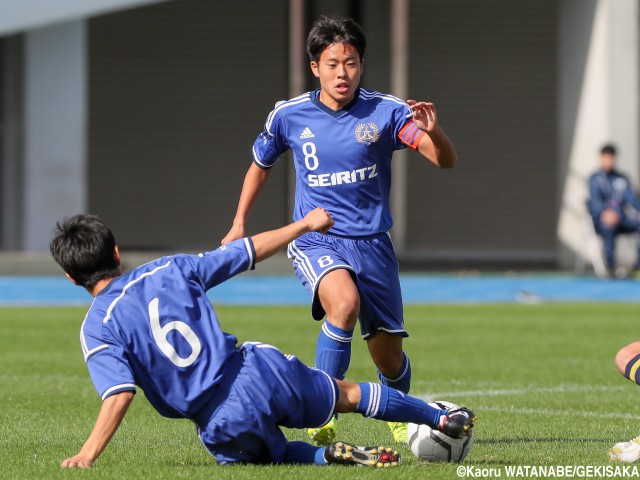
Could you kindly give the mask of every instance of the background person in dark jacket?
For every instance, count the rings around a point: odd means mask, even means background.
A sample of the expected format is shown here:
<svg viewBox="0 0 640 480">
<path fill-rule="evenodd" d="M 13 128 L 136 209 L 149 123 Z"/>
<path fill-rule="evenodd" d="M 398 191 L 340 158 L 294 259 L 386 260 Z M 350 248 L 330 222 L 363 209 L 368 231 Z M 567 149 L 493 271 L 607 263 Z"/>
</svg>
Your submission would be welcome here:
<svg viewBox="0 0 640 480">
<path fill-rule="evenodd" d="M 588 208 L 593 220 L 596 232 L 603 237 L 606 263 L 610 273 L 615 272 L 615 240 L 618 234 L 640 232 L 640 221 L 638 215 L 640 208 L 640 200 L 633 190 L 629 178 L 615 169 L 616 151 L 614 145 L 608 144 L 601 148 L 600 157 L 601 168 L 590 177 L 589 184 L 590 197 L 588 203 Z M 637 256 L 635 269 L 638 270 L 640 266 L 640 249 Z"/>
</svg>

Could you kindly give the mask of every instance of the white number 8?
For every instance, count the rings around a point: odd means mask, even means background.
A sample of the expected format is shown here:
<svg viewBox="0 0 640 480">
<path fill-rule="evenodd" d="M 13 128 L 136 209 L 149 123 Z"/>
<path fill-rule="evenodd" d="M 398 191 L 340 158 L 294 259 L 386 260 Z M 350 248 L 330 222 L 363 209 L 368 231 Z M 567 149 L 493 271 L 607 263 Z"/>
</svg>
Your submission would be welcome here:
<svg viewBox="0 0 640 480">
<path fill-rule="evenodd" d="M 154 298 L 149 304 L 149 311 L 150 323 L 153 337 L 161 351 L 178 367 L 189 367 L 196 359 L 201 351 L 201 342 L 195 333 L 186 323 L 179 321 L 172 321 L 162 326 L 160 325 L 159 306 L 159 298 Z M 178 353 L 172 345 L 168 342 L 167 337 L 171 330 L 177 330 L 184 338 L 192 349 L 191 353 L 187 358 L 180 357 Z"/>
<path fill-rule="evenodd" d="M 307 169 L 312 171 L 317 169 L 319 165 L 319 160 L 316 154 L 316 145 L 312 142 L 307 142 L 302 145 L 302 149 L 305 157 L 304 159 Z"/>
</svg>

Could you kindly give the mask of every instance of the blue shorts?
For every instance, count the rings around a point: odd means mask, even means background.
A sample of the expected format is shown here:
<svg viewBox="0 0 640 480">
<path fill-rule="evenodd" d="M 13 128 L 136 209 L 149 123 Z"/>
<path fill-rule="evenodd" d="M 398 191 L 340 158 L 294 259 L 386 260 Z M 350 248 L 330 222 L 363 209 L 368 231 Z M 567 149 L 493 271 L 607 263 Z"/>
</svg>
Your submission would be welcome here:
<svg viewBox="0 0 640 480">
<path fill-rule="evenodd" d="M 312 297 L 312 317 L 318 321 L 326 315 L 318 297 L 318 287 L 323 277 L 332 270 L 345 269 L 351 273 L 357 286 L 360 298 L 360 309 L 359 318 L 362 337 L 366 339 L 381 330 L 394 335 L 408 336 L 404 328 L 402 298 L 399 277 L 399 267 L 388 232 L 369 237 L 353 238 L 311 232 L 304 235 L 290 243 L 288 247 L 288 256 L 293 259 L 293 265 L 297 276 Z"/>
<path fill-rule="evenodd" d="M 263 463 L 277 463 L 283 460 L 288 441 L 279 427 L 298 428 L 309 428 L 321 426 L 329 421 L 334 412 L 338 393 L 336 382 L 322 371 L 306 366 L 294 356 L 282 354 L 277 348 L 267 344 L 247 342 L 238 348 L 244 357 L 238 375 L 230 386 L 228 396 L 214 412 L 207 425 L 198 426 L 198 434 L 203 444 L 216 458 L 217 462 L 222 464 L 238 462 Z"/>
</svg>

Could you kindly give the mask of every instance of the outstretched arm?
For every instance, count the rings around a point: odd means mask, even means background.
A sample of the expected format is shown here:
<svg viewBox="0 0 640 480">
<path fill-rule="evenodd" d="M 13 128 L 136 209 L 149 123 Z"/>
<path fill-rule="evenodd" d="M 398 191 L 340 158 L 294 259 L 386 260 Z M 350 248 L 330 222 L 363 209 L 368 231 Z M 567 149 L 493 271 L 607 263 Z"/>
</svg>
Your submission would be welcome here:
<svg viewBox="0 0 640 480">
<path fill-rule="evenodd" d="M 223 239 L 220 244 L 224 245 L 230 242 L 245 237 L 245 224 L 250 210 L 253 204 L 259 195 L 268 178 L 270 171 L 269 169 L 263 169 L 252 163 L 245 176 L 236 214 L 231 229 Z"/>
<path fill-rule="evenodd" d="M 406 101 L 414 112 L 413 121 L 420 129 L 426 133 L 421 139 L 417 150 L 426 158 L 440 168 L 454 168 L 457 158 L 455 147 L 438 123 L 437 114 L 434 104 L 429 102 L 418 102 L 414 100 Z"/>
<path fill-rule="evenodd" d="M 258 234 L 252 237 L 257 262 L 261 261 L 271 256 L 289 243 L 303 234 L 311 231 L 326 232 L 333 226 L 334 222 L 329 213 L 325 210 L 321 208 L 317 208 L 307 214 L 303 219 L 278 229 Z"/>
<path fill-rule="evenodd" d="M 78 454 L 70 458 L 65 459 L 59 466 L 73 468 L 71 467 L 87 468 L 91 467 L 107 445 L 117 430 L 133 398 L 134 393 L 130 391 L 126 391 L 109 396 L 104 400 L 93 430 Z"/>
</svg>

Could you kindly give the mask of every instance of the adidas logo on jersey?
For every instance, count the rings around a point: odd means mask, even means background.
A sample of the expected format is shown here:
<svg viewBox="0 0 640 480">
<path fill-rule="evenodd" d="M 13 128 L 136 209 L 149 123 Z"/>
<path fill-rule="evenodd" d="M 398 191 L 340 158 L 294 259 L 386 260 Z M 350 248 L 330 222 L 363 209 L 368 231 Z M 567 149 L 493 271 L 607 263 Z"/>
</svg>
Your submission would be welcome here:
<svg viewBox="0 0 640 480">
<path fill-rule="evenodd" d="M 310 127 L 306 127 L 301 133 L 299 138 L 302 139 L 314 138 L 315 136 L 309 128 Z"/>
</svg>

